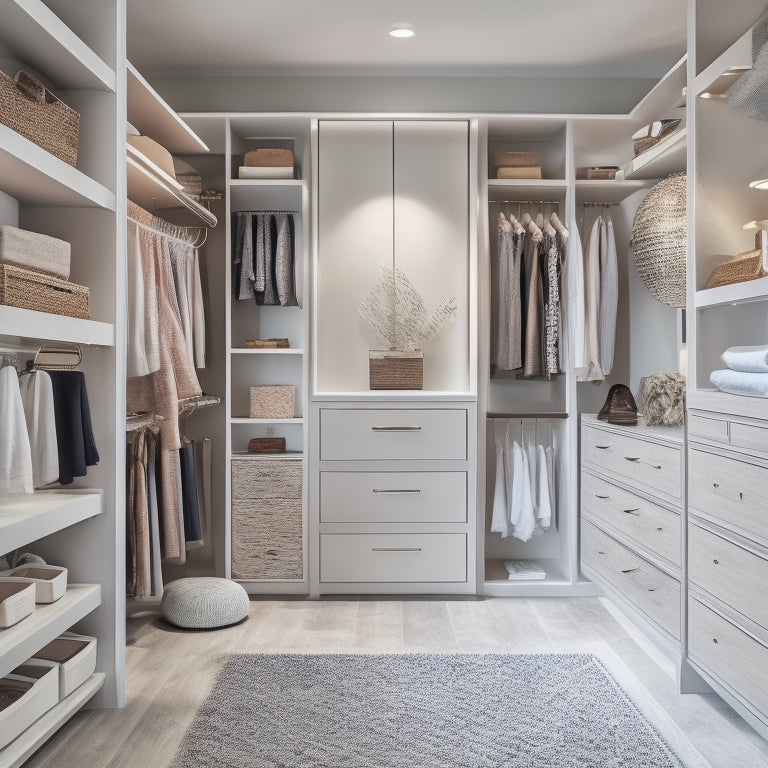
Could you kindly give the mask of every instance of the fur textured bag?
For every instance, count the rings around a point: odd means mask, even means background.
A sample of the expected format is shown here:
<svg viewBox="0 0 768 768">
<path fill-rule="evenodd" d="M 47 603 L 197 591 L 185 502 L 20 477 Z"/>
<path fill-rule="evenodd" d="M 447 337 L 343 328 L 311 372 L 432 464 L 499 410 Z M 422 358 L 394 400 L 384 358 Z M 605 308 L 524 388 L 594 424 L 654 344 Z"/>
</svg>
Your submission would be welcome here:
<svg viewBox="0 0 768 768">
<path fill-rule="evenodd" d="M 684 424 L 685 412 L 685 397 L 686 379 L 682 374 L 674 372 L 666 372 L 651 375 L 641 379 L 637 399 L 639 410 L 645 414 L 646 425 L 678 426 Z"/>
</svg>

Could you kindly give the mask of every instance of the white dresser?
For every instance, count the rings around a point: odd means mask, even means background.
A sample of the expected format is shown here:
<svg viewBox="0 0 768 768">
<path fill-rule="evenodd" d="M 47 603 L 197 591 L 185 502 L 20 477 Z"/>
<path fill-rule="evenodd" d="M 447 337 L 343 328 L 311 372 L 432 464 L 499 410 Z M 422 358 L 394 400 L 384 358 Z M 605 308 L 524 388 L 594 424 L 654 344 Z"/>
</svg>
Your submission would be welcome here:
<svg viewBox="0 0 768 768">
<path fill-rule="evenodd" d="M 681 653 L 682 627 L 682 532 L 685 462 L 683 429 L 674 427 L 648 427 L 642 421 L 635 427 L 614 426 L 600 421 L 593 415 L 581 415 L 581 497 L 580 514 L 582 571 L 605 590 L 672 657 L 679 660 Z"/>
<path fill-rule="evenodd" d="M 316 409 L 316 468 L 312 499 L 314 537 L 312 592 L 324 593 L 475 593 L 475 532 L 474 473 L 470 457 L 476 443 L 475 402 L 391 403 L 323 403 Z"/>
<path fill-rule="evenodd" d="M 688 594 L 688 662 L 701 675 L 764 735 L 768 732 L 768 688 L 765 683 L 768 658 L 768 422 L 703 412 L 691 411 L 689 418 Z"/>
</svg>

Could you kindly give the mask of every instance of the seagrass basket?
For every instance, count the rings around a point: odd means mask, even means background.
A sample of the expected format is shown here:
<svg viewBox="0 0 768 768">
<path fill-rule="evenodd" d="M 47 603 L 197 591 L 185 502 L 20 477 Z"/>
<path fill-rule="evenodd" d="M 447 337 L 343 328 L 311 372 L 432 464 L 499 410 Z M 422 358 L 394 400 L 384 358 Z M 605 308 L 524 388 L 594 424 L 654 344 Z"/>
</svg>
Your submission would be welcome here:
<svg viewBox="0 0 768 768">
<path fill-rule="evenodd" d="M 371 390 L 421 390 L 423 386 L 423 352 L 408 352 L 384 350 L 369 350 L 369 386 Z"/>
<path fill-rule="evenodd" d="M 295 418 L 295 401 L 296 387 L 292 385 L 270 385 L 268 386 L 255 386 L 250 388 L 250 418 Z"/>
<path fill-rule="evenodd" d="M 80 115 L 51 92 L 36 77 L 21 69 L 13 79 L 0 70 L 0 122 L 72 166 L 77 165 Z"/>
<path fill-rule="evenodd" d="M 83 319 L 90 319 L 89 298 L 89 288 L 42 273 L 24 269 L 13 265 L 0 263 L 0 304 Z"/>
</svg>

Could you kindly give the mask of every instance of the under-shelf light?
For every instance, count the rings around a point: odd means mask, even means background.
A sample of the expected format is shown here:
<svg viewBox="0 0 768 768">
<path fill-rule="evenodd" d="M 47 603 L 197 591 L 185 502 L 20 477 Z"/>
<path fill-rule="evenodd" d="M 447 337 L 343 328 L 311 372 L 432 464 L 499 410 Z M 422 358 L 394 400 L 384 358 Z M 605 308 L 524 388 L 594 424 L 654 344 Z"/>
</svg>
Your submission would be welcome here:
<svg viewBox="0 0 768 768">
<path fill-rule="evenodd" d="M 399 23 L 392 26 L 389 31 L 389 35 L 393 37 L 403 39 L 412 37 L 416 34 L 413 25 L 406 23 Z"/>
<path fill-rule="evenodd" d="M 711 84 L 707 90 L 699 94 L 699 98 L 706 99 L 724 99 L 727 91 L 736 80 L 740 76 L 752 68 L 749 66 L 732 66 L 726 70 Z"/>
</svg>

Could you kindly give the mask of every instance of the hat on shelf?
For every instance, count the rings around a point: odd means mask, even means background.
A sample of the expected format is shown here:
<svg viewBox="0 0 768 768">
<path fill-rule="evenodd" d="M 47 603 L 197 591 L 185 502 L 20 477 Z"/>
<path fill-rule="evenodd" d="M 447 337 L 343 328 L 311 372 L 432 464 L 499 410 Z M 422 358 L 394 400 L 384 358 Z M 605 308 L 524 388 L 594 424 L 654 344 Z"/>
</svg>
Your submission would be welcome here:
<svg viewBox="0 0 768 768">
<path fill-rule="evenodd" d="M 744 73 L 726 92 L 726 102 L 744 117 L 768 121 L 768 14 L 766 14 L 752 27 L 752 68 Z"/>
<path fill-rule="evenodd" d="M 167 181 L 171 182 L 176 188 L 182 188 L 176 178 L 173 156 L 167 149 L 153 139 L 145 135 L 134 135 L 127 133 L 127 143 L 135 149 L 141 155 L 140 160 Z"/>
</svg>

